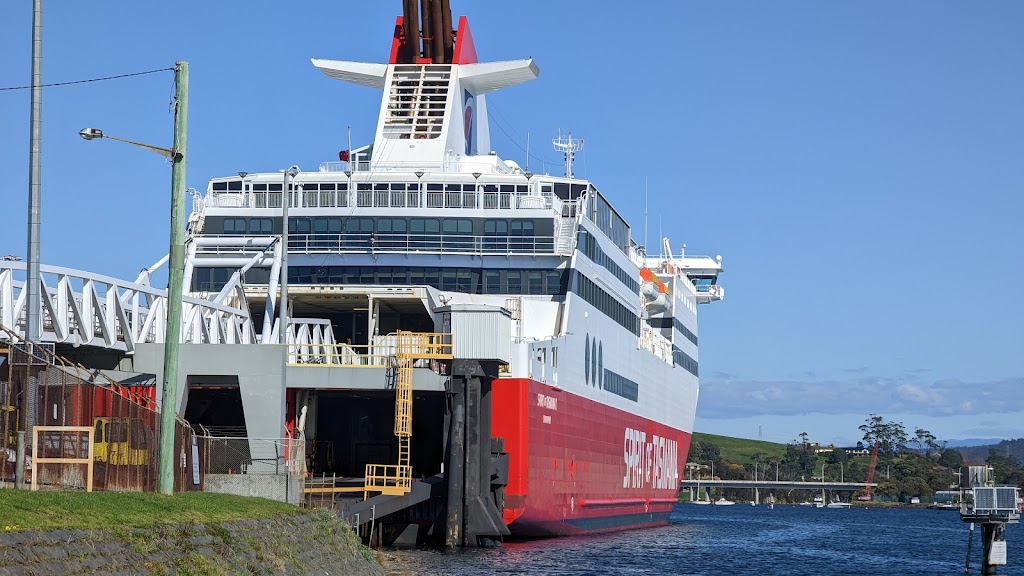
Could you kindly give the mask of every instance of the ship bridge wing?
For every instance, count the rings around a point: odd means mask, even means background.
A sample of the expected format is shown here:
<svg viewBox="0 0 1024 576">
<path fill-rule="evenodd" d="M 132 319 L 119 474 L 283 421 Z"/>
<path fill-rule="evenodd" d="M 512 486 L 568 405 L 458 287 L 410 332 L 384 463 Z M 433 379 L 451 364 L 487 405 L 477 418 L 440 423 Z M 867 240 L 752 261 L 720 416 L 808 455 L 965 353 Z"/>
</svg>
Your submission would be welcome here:
<svg viewBox="0 0 1024 576">
<path fill-rule="evenodd" d="M 363 63 L 346 61 L 311 59 L 313 65 L 329 77 L 355 84 L 381 89 L 385 88 L 385 78 L 387 71 L 387 64 Z"/>
<path fill-rule="evenodd" d="M 724 287 L 717 284 L 718 276 L 724 270 L 722 264 L 722 257 L 698 256 L 686 255 L 675 261 L 676 267 L 688 277 L 693 284 L 696 291 L 698 303 L 707 303 L 724 299 Z"/>
<path fill-rule="evenodd" d="M 467 64 L 459 66 L 459 76 L 462 86 L 479 95 L 516 85 L 539 77 L 539 68 L 532 59 L 487 63 Z"/>
</svg>

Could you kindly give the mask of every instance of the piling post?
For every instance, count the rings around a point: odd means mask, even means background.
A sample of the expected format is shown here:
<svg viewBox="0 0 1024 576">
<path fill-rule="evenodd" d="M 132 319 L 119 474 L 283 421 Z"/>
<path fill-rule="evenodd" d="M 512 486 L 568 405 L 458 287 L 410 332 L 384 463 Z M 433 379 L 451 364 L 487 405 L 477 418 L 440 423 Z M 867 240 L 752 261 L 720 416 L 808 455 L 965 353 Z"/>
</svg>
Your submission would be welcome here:
<svg viewBox="0 0 1024 576">
<path fill-rule="evenodd" d="M 24 489 L 24 477 L 26 450 L 26 431 L 17 431 L 17 437 L 15 471 L 15 489 Z"/>
<path fill-rule="evenodd" d="M 447 485 L 447 505 L 446 514 L 445 547 L 452 548 L 462 545 L 462 532 L 464 504 L 465 418 L 466 377 L 452 376 L 452 382 L 454 393 L 451 397 L 452 404 L 448 440 L 448 457 L 444 472 Z"/>
</svg>

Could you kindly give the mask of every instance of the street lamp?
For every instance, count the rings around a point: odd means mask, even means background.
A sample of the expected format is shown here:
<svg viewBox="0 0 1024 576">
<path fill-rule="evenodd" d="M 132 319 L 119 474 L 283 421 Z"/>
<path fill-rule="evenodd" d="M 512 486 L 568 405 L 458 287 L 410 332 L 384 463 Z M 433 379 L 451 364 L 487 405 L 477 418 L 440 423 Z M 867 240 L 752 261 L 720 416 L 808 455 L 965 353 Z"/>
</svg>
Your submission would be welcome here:
<svg viewBox="0 0 1024 576">
<path fill-rule="evenodd" d="M 476 200 L 480 192 L 479 187 L 478 181 L 482 174 L 483 173 L 477 172 L 473 172 L 472 174 L 475 180 L 474 189 L 474 201 L 475 203 L 474 208 L 479 206 L 479 201 Z"/>
<path fill-rule="evenodd" d="M 167 294 L 167 316 L 160 411 L 159 452 L 157 487 L 161 494 L 172 494 L 174 486 L 174 437 L 177 408 L 177 392 L 184 262 L 184 208 L 187 138 L 188 94 L 188 63 L 183 61 L 175 64 L 175 83 L 174 128 L 173 147 L 168 149 L 110 136 L 95 128 L 87 128 L 80 131 L 80 136 L 86 140 L 105 138 L 125 142 L 161 155 L 172 161 L 171 206 L 168 289 Z"/>
<path fill-rule="evenodd" d="M 288 272 L 289 234 L 289 207 L 290 201 L 289 176 L 294 177 L 299 171 L 299 167 L 294 165 L 283 172 L 282 207 L 282 226 L 281 293 L 279 313 L 279 342 L 287 345 L 288 311 Z"/>
<path fill-rule="evenodd" d="M 426 196 L 422 186 L 422 178 L 425 172 L 422 170 L 418 170 L 414 172 L 417 178 L 417 197 L 418 207 L 426 207 L 425 200 Z"/>
<path fill-rule="evenodd" d="M 84 140 L 91 140 L 105 138 L 131 144 L 153 152 L 165 157 L 173 160 L 176 155 L 180 158 L 182 153 L 168 149 L 146 144 L 105 134 L 102 130 L 94 128 L 84 128 L 78 133 Z"/>
</svg>

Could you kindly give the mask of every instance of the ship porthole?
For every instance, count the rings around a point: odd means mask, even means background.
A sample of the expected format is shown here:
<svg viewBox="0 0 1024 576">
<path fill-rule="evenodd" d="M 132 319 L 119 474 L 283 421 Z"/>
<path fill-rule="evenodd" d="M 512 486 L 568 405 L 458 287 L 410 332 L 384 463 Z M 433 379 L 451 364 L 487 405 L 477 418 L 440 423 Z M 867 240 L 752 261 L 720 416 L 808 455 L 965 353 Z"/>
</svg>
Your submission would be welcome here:
<svg viewBox="0 0 1024 576">
<path fill-rule="evenodd" d="M 595 378 L 597 387 L 603 389 L 603 378 L 604 374 L 603 361 L 603 342 L 599 343 L 597 358 L 598 357 L 596 377 Z"/>
<path fill-rule="evenodd" d="M 585 380 L 587 384 L 590 384 L 590 344 L 589 335 L 587 333 L 585 343 L 585 360 L 584 364 L 585 370 Z"/>
<path fill-rule="evenodd" d="M 595 387 L 599 385 L 598 377 L 599 378 L 597 369 L 598 351 L 598 341 L 595 337 L 595 339 L 592 343 L 593 349 L 591 355 L 591 371 L 593 375 L 593 383 Z"/>
</svg>

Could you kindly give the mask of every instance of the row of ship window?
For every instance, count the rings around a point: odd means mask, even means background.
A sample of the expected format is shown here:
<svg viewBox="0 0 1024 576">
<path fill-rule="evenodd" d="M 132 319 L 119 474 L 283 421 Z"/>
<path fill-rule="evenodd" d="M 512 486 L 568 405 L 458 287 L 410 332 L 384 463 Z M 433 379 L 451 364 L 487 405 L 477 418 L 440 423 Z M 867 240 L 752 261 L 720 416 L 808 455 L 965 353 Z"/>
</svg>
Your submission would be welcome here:
<svg viewBox="0 0 1024 576">
<path fill-rule="evenodd" d="M 577 271 L 574 275 L 574 280 L 572 290 L 604 314 L 637 336 L 639 336 L 640 319 L 636 314 L 598 286 L 583 274 Z"/>
<path fill-rule="evenodd" d="M 639 284 L 635 277 L 627 272 L 615 263 L 600 247 L 597 239 L 587 231 L 581 229 L 579 233 L 578 249 L 592 261 L 596 264 L 605 268 L 617 279 L 621 282 L 629 289 L 631 293 L 638 293 L 639 289 Z"/>
<path fill-rule="evenodd" d="M 605 368 L 603 378 L 603 389 L 634 402 L 638 401 L 638 393 L 639 387 L 637 383 Z"/>
<path fill-rule="evenodd" d="M 565 295 L 568 282 L 568 272 L 564 270 L 508 269 L 476 269 L 429 267 L 347 266 L 290 266 L 289 283 L 299 284 L 380 285 L 427 285 L 442 290 L 474 294 L 555 295 Z M 202 267 L 193 270 L 193 290 L 212 291 L 220 290 L 230 278 L 234 269 L 215 267 Z M 265 268 L 253 268 L 245 273 L 245 282 L 253 284 L 268 284 L 270 271 Z"/>
<path fill-rule="evenodd" d="M 427 183 L 422 185 L 422 189 L 431 192 L 473 192 L 478 190 L 488 193 L 512 193 L 527 194 L 529 190 L 529 185 L 454 183 Z M 380 182 L 376 183 L 358 182 L 352 189 L 358 191 L 421 191 L 421 184 L 412 182 Z M 316 191 L 339 191 L 346 192 L 350 189 L 348 182 L 324 183 L 305 182 L 300 184 L 289 184 L 289 190 Z M 242 192 L 243 186 L 242 181 L 238 180 L 212 183 L 212 190 L 217 193 Z M 282 183 L 252 183 L 249 189 L 254 192 L 281 192 L 283 188 Z"/>
<path fill-rule="evenodd" d="M 662 318 L 654 318 L 650 319 L 649 324 L 654 328 L 667 329 L 673 327 L 681 333 L 695 345 L 698 345 L 698 337 L 690 330 L 677 318 L 674 317 L 670 318 L 664 317 Z"/>
<path fill-rule="evenodd" d="M 529 185 L 519 184 L 462 183 L 378 182 L 356 182 L 352 189 L 359 191 L 418 191 L 422 189 L 433 192 L 471 192 L 476 191 L 526 194 L 529 190 Z M 591 187 L 587 183 L 541 182 L 541 193 L 552 193 L 564 200 L 576 200 Z M 348 181 L 341 182 L 304 182 L 300 184 L 289 183 L 289 190 L 349 191 L 350 186 Z M 211 191 L 219 193 L 242 192 L 244 188 L 242 180 L 212 182 Z M 282 183 L 250 183 L 249 190 L 256 192 L 282 192 Z"/>
<path fill-rule="evenodd" d="M 630 229 L 627 223 L 615 210 L 600 193 L 596 191 L 590 204 L 589 218 L 597 224 L 598 228 L 608 236 L 619 249 L 625 252 L 629 248 L 630 238 Z"/>
<path fill-rule="evenodd" d="M 682 367 L 695 376 L 698 376 L 698 362 L 677 347 L 673 346 L 673 359 L 675 364 Z"/>
<path fill-rule="evenodd" d="M 474 220 L 462 218 L 407 218 L 383 217 L 379 218 L 359 217 L 289 217 L 289 234 L 341 234 L 345 233 L 366 234 L 377 232 L 384 234 L 447 234 L 474 235 Z M 243 235 L 268 235 L 280 232 L 280 218 L 248 218 L 226 217 L 220 222 L 213 218 L 208 219 L 207 232 L 212 234 Z M 536 234 L 536 225 L 533 219 L 487 219 L 478 224 L 483 236 L 497 236 L 530 237 Z"/>
</svg>

